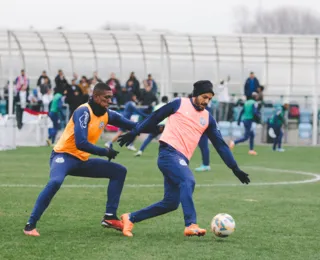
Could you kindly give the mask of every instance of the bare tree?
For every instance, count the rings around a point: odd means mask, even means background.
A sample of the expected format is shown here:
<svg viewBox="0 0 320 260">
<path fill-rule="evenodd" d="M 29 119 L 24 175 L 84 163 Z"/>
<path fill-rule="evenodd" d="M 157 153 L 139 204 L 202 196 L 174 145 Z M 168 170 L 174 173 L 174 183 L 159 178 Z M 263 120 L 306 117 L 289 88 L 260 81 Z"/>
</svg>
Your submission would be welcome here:
<svg viewBox="0 0 320 260">
<path fill-rule="evenodd" d="M 281 7 L 270 11 L 264 10 L 259 10 L 252 14 L 244 7 L 239 6 L 234 10 L 235 18 L 235 30 L 240 33 L 254 33 L 277 34 L 320 34 L 320 15 L 312 10 L 298 8 L 292 7 Z M 248 19 L 248 17 L 252 17 L 252 19 Z"/>
</svg>

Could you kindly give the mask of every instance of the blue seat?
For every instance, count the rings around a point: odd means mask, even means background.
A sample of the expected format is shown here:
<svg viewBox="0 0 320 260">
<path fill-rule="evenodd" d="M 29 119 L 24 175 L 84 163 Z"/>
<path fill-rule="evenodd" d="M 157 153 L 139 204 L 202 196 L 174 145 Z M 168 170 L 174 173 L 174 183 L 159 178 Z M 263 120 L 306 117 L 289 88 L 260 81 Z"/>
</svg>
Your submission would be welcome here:
<svg viewBox="0 0 320 260">
<path fill-rule="evenodd" d="M 301 109 L 300 112 L 299 122 L 302 123 L 311 123 L 312 121 L 312 111 L 308 109 Z"/>
<path fill-rule="evenodd" d="M 302 139 L 310 139 L 312 136 L 312 125 L 309 123 L 300 123 L 298 129 L 299 133 L 299 137 Z"/>
<path fill-rule="evenodd" d="M 264 107 L 262 108 L 261 109 L 261 119 L 263 123 L 266 123 L 268 119 L 269 118 L 273 116 L 274 112 L 274 108 L 270 107 Z"/>
<path fill-rule="evenodd" d="M 230 136 L 231 124 L 230 122 L 226 121 L 221 121 L 217 123 L 219 124 L 218 125 L 220 129 L 221 135 L 224 137 L 228 137 Z"/>
<path fill-rule="evenodd" d="M 231 123 L 231 134 L 232 138 L 239 138 L 243 136 L 244 132 L 244 127 L 242 121 L 241 123 L 238 127 L 237 121 L 235 121 Z"/>
</svg>

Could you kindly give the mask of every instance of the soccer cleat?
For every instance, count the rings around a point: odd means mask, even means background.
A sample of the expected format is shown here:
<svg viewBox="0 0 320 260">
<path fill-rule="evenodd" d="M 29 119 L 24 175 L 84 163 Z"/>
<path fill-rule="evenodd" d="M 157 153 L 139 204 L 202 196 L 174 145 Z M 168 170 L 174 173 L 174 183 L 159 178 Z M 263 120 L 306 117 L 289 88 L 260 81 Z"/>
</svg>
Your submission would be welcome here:
<svg viewBox="0 0 320 260">
<path fill-rule="evenodd" d="M 134 226 L 134 224 L 130 221 L 129 214 L 129 213 L 128 213 L 121 215 L 121 219 L 123 223 L 123 229 L 122 231 L 123 235 L 129 237 L 133 237 L 132 230 Z"/>
<path fill-rule="evenodd" d="M 254 156 L 258 155 L 256 151 L 252 150 L 249 150 L 248 154 L 250 155 L 254 155 Z"/>
<path fill-rule="evenodd" d="M 197 172 L 199 172 L 210 171 L 211 169 L 211 167 L 209 166 L 202 165 L 194 170 Z"/>
<path fill-rule="evenodd" d="M 141 156 L 142 155 L 142 151 L 139 150 L 137 153 L 136 152 L 134 156 L 137 157 Z"/>
<path fill-rule="evenodd" d="M 277 150 L 275 151 L 280 152 L 285 152 L 285 149 L 281 148 L 277 148 Z"/>
<path fill-rule="evenodd" d="M 190 226 L 186 227 L 185 226 L 184 235 L 187 236 L 204 236 L 206 234 L 206 230 L 201 228 L 196 224 L 191 224 Z"/>
<path fill-rule="evenodd" d="M 104 227 L 108 228 L 112 228 L 116 230 L 121 231 L 123 230 L 123 225 L 122 221 L 118 219 L 118 217 L 111 215 L 112 216 L 105 215 L 102 221 L 101 220 L 101 225 Z"/>
<path fill-rule="evenodd" d="M 127 149 L 133 151 L 137 151 L 137 150 L 133 145 L 129 145 L 128 147 L 127 145 Z"/>
<path fill-rule="evenodd" d="M 35 226 L 28 223 L 27 223 L 23 231 L 25 235 L 29 236 L 33 236 L 37 237 L 40 236 L 39 232 L 37 231 Z"/>
<path fill-rule="evenodd" d="M 230 140 L 229 145 L 229 147 L 231 150 L 234 149 L 235 144 L 234 141 Z"/>
</svg>

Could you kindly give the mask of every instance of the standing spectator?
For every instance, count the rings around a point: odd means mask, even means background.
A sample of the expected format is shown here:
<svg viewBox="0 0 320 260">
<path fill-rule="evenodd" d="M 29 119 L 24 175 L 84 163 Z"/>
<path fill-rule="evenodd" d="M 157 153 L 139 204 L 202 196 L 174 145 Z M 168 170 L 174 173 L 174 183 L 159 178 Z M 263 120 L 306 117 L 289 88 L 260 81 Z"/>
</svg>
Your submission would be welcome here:
<svg viewBox="0 0 320 260">
<path fill-rule="evenodd" d="M 53 99 L 53 96 L 52 89 L 48 89 L 47 93 L 46 93 L 42 95 L 43 111 L 45 112 L 49 112 L 49 105 Z"/>
<path fill-rule="evenodd" d="M 93 80 L 95 80 L 97 84 L 98 83 L 102 83 L 103 81 L 98 77 L 98 73 L 99 72 L 95 71 L 94 70 L 93 77 L 89 79 L 89 83 L 91 84 Z"/>
<path fill-rule="evenodd" d="M 68 83 L 66 79 L 65 78 L 64 74 L 62 70 L 60 70 L 59 69 L 58 74 L 55 79 L 55 83 L 56 85 L 54 91 L 56 93 L 58 93 L 63 94 L 66 89 L 68 85 Z"/>
<path fill-rule="evenodd" d="M 152 79 L 152 75 L 150 74 L 148 74 L 148 77 L 147 81 L 148 85 L 152 88 L 151 89 L 155 96 L 156 94 L 157 96 L 158 89 L 157 85 L 153 78 Z"/>
<path fill-rule="evenodd" d="M 26 74 L 25 75 L 25 71 L 23 68 L 21 71 L 21 75 L 17 77 L 15 81 L 16 91 L 15 93 L 19 92 L 23 84 L 26 88 L 28 92 L 29 90 L 29 80 Z"/>
<path fill-rule="evenodd" d="M 6 102 L 6 113 L 10 114 L 9 113 L 9 81 L 7 81 L 7 83 L 4 87 L 4 99 Z"/>
<path fill-rule="evenodd" d="M 111 72 L 110 79 L 108 79 L 106 83 L 111 89 L 113 93 L 114 97 L 113 103 L 114 101 L 115 103 L 115 98 L 118 103 L 119 96 L 121 93 L 121 88 L 120 81 L 117 79 L 115 74 Z"/>
<path fill-rule="evenodd" d="M 89 99 L 90 86 L 89 86 L 87 78 L 84 76 L 82 76 L 79 86 L 81 90 L 83 95 L 83 99 L 84 103 L 88 101 Z"/>
<path fill-rule="evenodd" d="M 130 76 L 126 83 L 126 86 L 129 92 L 130 90 L 135 96 L 136 94 L 137 99 L 140 100 L 140 95 L 141 93 L 140 88 L 140 84 L 136 77 L 135 76 L 134 72 L 131 72 Z M 132 85 L 129 86 L 129 83 L 131 80 L 132 84 Z M 131 87 L 131 91 L 130 89 Z"/>
<path fill-rule="evenodd" d="M 28 98 L 29 96 L 29 92 L 26 85 L 22 84 L 15 98 L 16 106 L 16 115 L 17 125 L 18 129 L 21 129 L 23 124 L 22 123 L 23 112 L 29 102 Z"/>
<path fill-rule="evenodd" d="M 39 86 L 39 91 L 41 95 L 45 95 L 49 90 L 50 89 L 51 89 L 50 79 L 47 77 L 43 77 L 41 81 L 42 82 Z"/>
<path fill-rule="evenodd" d="M 255 76 L 254 72 L 250 72 L 249 78 L 246 81 L 244 87 L 244 95 L 246 96 L 247 100 L 252 99 L 252 94 L 253 92 L 257 92 L 257 89 L 260 85 L 258 80 Z"/>
<path fill-rule="evenodd" d="M 227 121 L 228 113 L 229 113 L 229 109 L 230 97 L 228 88 L 227 84 L 225 84 L 224 80 L 221 80 L 219 85 L 218 86 L 218 92 L 219 110 L 219 121 Z M 227 82 L 229 82 L 230 78 L 229 76 L 227 79 Z"/>
<path fill-rule="evenodd" d="M 37 86 L 41 86 L 40 85 L 44 84 L 45 78 L 47 78 L 47 84 L 51 85 L 51 83 L 50 79 L 47 75 L 46 71 L 44 70 L 39 78 L 37 82 Z"/>
<path fill-rule="evenodd" d="M 69 112 L 70 119 L 77 106 L 78 108 L 81 104 L 85 103 L 84 100 L 81 88 L 76 84 L 76 80 L 74 78 L 72 81 L 72 85 L 67 88 L 67 90 L 65 102 L 66 103 L 69 105 Z"/>
</svg>

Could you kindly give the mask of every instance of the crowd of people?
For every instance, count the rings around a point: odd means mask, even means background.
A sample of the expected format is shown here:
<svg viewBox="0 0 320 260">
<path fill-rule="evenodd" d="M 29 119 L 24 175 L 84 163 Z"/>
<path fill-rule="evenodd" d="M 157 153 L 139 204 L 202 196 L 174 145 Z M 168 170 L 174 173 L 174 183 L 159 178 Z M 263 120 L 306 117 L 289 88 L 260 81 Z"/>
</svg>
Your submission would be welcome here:
<svg viewBox="0 0 320 260">
<path fill-rule="evenodd" d="M 44 70 L 37 81 L 37 86 L 30 86 L 30 81 L 23 68 L 20 75 L 14 80 L 14 107 L 19 129 L 22 127 L 22 115 L 25 108 L 28 107 L 35 111 L 50 112 L 50 105 L 55 95 L 60 93 L 63 97 L 63 103 L 69 105 L 69 115 L 71 116 L 73 112 L 78 106 L 87 102 L 92 95 L 93 89 L 96 84 L 102 81 L 97 72 L 94 72 L 92 77 L 88 78 L 85 76 L 80 77 L 74 72 L 71 82 L 66 79 L 63 70 L 59 70 L 57 76 L 54 78 L 54 84 Z M 143 80 L 143 87 L 140 86 L 140 82 L 136 77 L 133 71 L 129 76 L 128 80 L 123 85 L 113 72 L 105 83 L 112 89 L 113 95 L 112 103 L 119 107 L 124 106 L 127 102 L 132 100 L 133 95 L 136 99 L 137 104 L 144 106 L 150 106 L 154 104 L 158 104 L 158 87 L 156 82 L 150 73 L 147 78 L 148 79 Z M 4 99 L 6 100 L 7 110 L 8 112 L 8 89 L 9 81 L 4 90 Z"/>
</svg>

